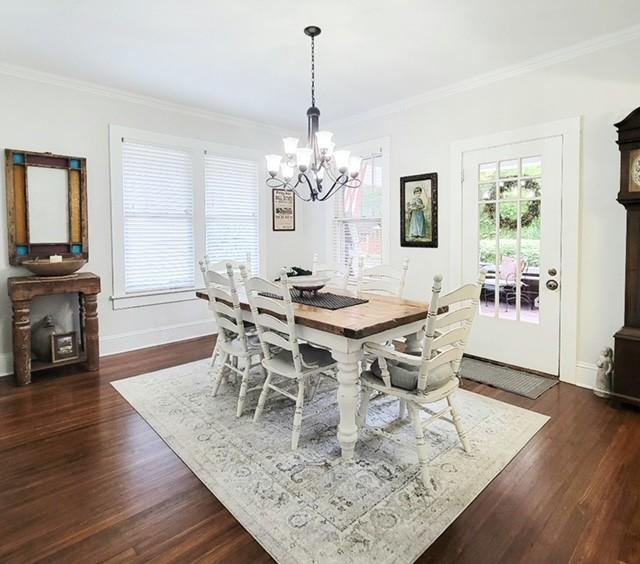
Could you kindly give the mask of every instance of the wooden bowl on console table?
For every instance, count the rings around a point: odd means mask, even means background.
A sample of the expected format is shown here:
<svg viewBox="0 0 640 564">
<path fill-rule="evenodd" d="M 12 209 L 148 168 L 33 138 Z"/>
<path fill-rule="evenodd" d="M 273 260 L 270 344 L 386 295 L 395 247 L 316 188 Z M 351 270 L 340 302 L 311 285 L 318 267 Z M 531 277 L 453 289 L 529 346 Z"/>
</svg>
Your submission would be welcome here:
<svg viewBox="0 0 640 564">
<path fill-rule="evenodd" d="M 74 273 L 86 264 L 86 260 L 82 258 L 68 258 L 58 262 L 51 262 L 47 259 L 37 260 L 39 259 L 22 261 L 21 265 L 26 268 L 34 274 L 38 276 L 67 276 Z"/>
</svg>

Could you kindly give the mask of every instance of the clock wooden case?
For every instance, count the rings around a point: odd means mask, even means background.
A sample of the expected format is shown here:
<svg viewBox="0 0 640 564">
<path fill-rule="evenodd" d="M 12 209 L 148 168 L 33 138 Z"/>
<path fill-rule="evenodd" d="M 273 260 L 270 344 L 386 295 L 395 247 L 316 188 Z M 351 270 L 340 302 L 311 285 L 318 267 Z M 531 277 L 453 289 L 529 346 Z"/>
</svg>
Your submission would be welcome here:
<svg viewBox="0 0 640 564">
<path fill-rule="evenodd" d="M 612 388 L 614 396 L 621 401 L 640 405 L 640 222 L 640 108 L 637 108 L 623 120 L 614 125 L 618 130 L 618 143 L 621 155 L 620 190 L 618 194 L 618 202 L 625 206 L 627 213 L 625 296 L 625 310 L 624 327 L 615 334 L 615 370 Z"/>
</svg>

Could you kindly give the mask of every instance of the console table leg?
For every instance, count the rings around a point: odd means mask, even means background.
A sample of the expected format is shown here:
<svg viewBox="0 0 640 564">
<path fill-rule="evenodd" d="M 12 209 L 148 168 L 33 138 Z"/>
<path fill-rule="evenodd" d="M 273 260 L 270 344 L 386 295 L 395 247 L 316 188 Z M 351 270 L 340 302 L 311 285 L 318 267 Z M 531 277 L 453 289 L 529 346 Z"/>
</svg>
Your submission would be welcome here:
<svg viewBox="0 0 640 564">
<path fill-rule="evenodd" d="M 31 301 L 16 301 L 12 303 L 13 311 L 13 336 L 14 376 L 16 385 L 21 386 L 31 384 Z"/>
<path fill-rule="evenodd" d="M 97 294 L 84 294 L 84 330 L 86 346 L 87 359 L 86 366 L 89 371 L 94 371 L 99 369 L 99 328 L 97 308 Z"/>
</svg>

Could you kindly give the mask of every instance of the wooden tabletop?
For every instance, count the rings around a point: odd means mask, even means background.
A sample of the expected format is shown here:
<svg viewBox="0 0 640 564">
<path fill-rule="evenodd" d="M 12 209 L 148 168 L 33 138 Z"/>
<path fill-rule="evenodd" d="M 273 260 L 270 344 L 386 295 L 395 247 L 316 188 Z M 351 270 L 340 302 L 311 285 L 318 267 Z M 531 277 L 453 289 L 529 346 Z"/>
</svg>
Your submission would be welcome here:
<svg viewBox="0 0 640 564">
<path fill-rule="evenodd" d="M 335 310 L 330 310 L 308 305 L 294 304 L 296 323 L 312 328 L 353 339 L 362 339 L 393 328 L 425 319 L 428 311 L 428 304 L 399 298 L 367 293 L 356 294 L 345 290 L 334 288 L 326 288 L 333 293 L 359 297 L 370 300 L 366 303 Z M 249 311 L 249 306 L 244 289 L 239 289 L 239 295 L 242 308 Z M 209 300 L 206 291 L 199 291 L 195 293 L 199 299 Z"/>
<path fill-rule="evenodd" d="M 8 294 L 12 300 L 26 300 L 43 295 L 78 292 L 89 294 L 98 294 L 101 290 L 101 284 L 100 279 L 96 274 L 89 272 L 79 272 L 74 274 L 66 276 L 35 276 L 35 275 L 15 277 L 8 277 L 7 282 Z"/>
</svg>

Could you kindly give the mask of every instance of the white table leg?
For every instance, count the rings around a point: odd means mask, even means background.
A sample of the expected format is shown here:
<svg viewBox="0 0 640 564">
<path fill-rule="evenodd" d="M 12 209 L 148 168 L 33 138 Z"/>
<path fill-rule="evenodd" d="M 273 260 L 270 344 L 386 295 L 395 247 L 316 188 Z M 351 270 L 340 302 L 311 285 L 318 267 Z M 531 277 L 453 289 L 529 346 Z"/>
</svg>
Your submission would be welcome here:
<svg viewBox="0 0 640 564">
<path fill-rule="evenodd" d="M 356 421 L 356 415 L 359 392 L 359 372 L 358 363 L 362 355 L 362 351 L 347 353 L 332 351 L 332 356 L 338 363 L 338 381 L 339 385 L 337 394 L 340 416 L 340 420 L 337 437 L 341 447 L 343 459 L 348 460 L 353 459 L 358 432 Z"/>
</svg>

